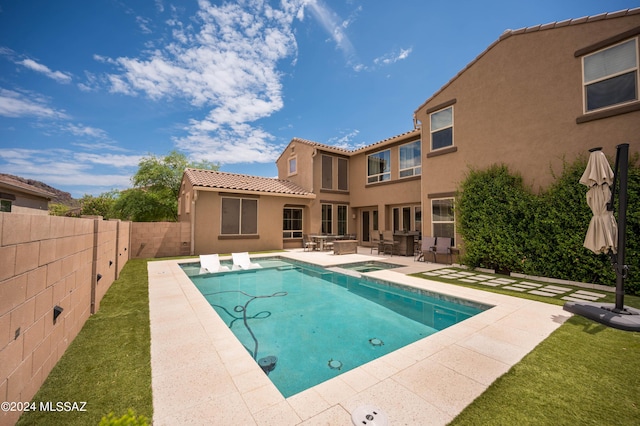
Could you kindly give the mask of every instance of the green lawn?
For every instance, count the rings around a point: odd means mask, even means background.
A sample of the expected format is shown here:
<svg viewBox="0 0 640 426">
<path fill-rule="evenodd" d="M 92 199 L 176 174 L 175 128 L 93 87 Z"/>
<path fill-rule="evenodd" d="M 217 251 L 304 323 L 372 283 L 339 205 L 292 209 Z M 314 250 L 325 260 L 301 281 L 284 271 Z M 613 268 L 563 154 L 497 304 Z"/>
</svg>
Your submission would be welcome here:
<svg viewBox="0 0 640 426">
<path fill-rule="evenodd" d="M 117 418 L 127 413 L 127 408 L 133 408 L 136 413 L 151 418 L 152 412 L 148 283 L 146 260 L 129 260 L 125 266 L 118 280 L 114 282 L 102 300 L 99 311 L 88 319 L 83 328 L 54 368 L 41 388 L 32 400 L 37 403 L 49 401 L 75 402 L 86 401 L 86 412 L 26 412 L 20 417 L 18 425 L 97 425 L 103 417 L 113 411 Z"/>
<path fill-rule="evenodd" d="M 453 421 L 452 425 L 509 425 L 518 424 L 563 425 L 637 424 L 640 417 L 640 334 L 611 329 L 575 315 L 496 382 Z M 90 318 L 32 401 L 87 401 L 87 412 L 77 413 L 28 412 L 20 418 L 19 425 L 97 425 L 102 417 L 113 411 L 117 417 L 124 415 L 130 407 L 139 415 L 152 418 L 147 260 L 130 260 L 123 270 L 120 279 L 114 282 L 102 301 L 100 311 Z M 625 296 L 625 304 L 640 308 L 640 297 Z M 543 302 L 561 304 L 561 300 L 550 298 L 540 298 Z M 483 291 L 508 291 L 483 287 Z M 513 296 L 522 297 L 522 293 L 510 292 Z"/>
</svg>

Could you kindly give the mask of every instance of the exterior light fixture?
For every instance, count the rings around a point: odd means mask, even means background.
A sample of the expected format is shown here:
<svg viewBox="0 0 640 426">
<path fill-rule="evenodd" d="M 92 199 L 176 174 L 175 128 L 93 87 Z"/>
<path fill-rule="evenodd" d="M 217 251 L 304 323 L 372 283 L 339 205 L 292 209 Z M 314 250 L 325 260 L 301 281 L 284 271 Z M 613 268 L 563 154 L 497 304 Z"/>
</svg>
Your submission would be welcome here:
<svg viewBox="0 0 640 426">
<path fill-rule="evenodd" d="M 55 326 L 58 316 L 63 312 L 63 308 L 57 305 L 53 307 L 53 323 Z"/>
</svg>

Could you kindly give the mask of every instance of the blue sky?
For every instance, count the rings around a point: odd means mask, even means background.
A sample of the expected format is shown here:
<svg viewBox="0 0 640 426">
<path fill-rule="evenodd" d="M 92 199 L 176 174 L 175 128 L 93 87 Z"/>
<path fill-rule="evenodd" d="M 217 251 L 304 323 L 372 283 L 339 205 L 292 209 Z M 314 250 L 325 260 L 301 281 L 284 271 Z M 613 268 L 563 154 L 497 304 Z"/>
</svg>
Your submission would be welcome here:
<svg viewBox="0 0 640 426">
<path fill-rule="evenodd" d="M 293 136 L 348 148 L 370 144 L 413 129 L 413 111 L 507 30 L 637 7 L 640 1 L 592 0 L 483 1 L 379 0 L 188 1 L 148 0 L 0 0 L 0 172 L 36 179 L 71 193 L 75 197 L 128 187 L 141 157 L 153 154 L 161 157 L 176 148 L 194 161 L 207 160 L 220 163 L 222 171 L 276 177 L 275 159 Z"/>
</svg>

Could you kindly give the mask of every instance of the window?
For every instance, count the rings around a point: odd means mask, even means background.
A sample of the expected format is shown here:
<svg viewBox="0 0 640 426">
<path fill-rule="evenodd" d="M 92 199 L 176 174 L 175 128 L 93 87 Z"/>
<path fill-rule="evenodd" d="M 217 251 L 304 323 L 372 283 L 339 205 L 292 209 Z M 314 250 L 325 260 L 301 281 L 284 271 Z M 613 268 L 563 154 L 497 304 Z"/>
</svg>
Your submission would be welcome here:
<svg viewBox="0 0 640 426">
<path fill-rule="evenodd" d="M 403 207 L 402 212 L 402 229 L 405 231 L 410 231 L 411 229 L 411 208 L 409 207 Z"/>
<path fill-rule="evenodd" d="M 348 190 L 348 160 L 343 158 L 338 158 L 338 190 L 344 190 L 344 191 Z"/>
<path fill-rule="evenodd" d="M 422 230 L 421 222 L 422 218 L 421 207 L 415 207 L 414 211 L 414 215 L 415 231 L 417 231 L 421 232 Z"/>
<path fill-rule="evenodd" d="M 3 200 L 0 200 L 0 212 L 11 212 L 12 204 L 12 202 L 8 200 Z"/>
<path fill-rule="evenodd" d="M 293 175 L 297 174 L 297 157 L 293 157 L 288 160 L 288 175 Z"/>
<path fill-rule="evenodd" d="M 303 227 L 302 226 L 302 214 L 303 210 L 300 208 L 284 208 L 283 213 L 283 238 L 302 238 Z"/>
<path fill-rule="evenodd" d="M 393 212 L 392 216 L 393 224 L 393 231 L 398 231 L 400 228 L 400 209 L 396 207 L 397 208 L 393 208 L 392 212 Z"/>
<path fill-rule="evenodd" d="M 322 155 L 322 182 L 321 184 L 323 189 L 333 189 L 333 157 L 326 155 Z"/>
<path fill-rule="evenodd" d="M 585 108 L 585 112 L 588 112 L 632 101 L 638 100 L 638 72 L 637 39 L 633 39 L 583 57 L 583 77 Z"/>
<path fill-rule="evenodd" d="M 348 206 L 346 205 L 337 205 L 337 231 L 338 235 L 346 235 L 348 231 L 347 232 Z"/>
<path fill-rule="evenodd" d="M 367 182 L 372 183 L 390 180 L 390 150 L 386 150 L 374 154 L 368 155 L 367 175 L 368 179 Z"/>
<path fill-rule="evenodd" d="M 332 204 L 322 204 L 321 207 L 322 211 L 321 216 L 321 234 L 332 234 Z"/>
<path fill-rule="evenodd" d="M 436 199 L 432 200 L 432 214 L 433 236 L 436 237 L 447 237 L 452 238 L 452 245 L 456 245 L 453 243 L 455 236 L 454 198 L 447 198 L 445 199 Z"/>
<path fill-rule="evenodd" d="M 453 108 L 452 106 L 433 113 L 430 117 L 431 150 L 435 150 L 448 147 L 453 145 Z"/>
<path fill-rule="evenodd" d="M 400 162 L 399 173 L 400 178 L 412 176 L 421 174 L 421 143 L 419 140 L 414 142 L 400 146 L 399 149 Z"/>
<path fill-rule="evenodd" d="M 373 230 L 377 231 L 379 230 L 379 226 L 378 221 L 379 223 L 378 216 L 378 210 L 374 210 L 373 213 L 372 217 L 373 221 L 372 228 Z"/>
<path fill-rule="evenodd" d="M 221 215 L 221 234 L 226 235 L 244 235 L 257 234 L 257 207 L 258 199 L 234 198 L 223 197 L 221 205 L 222 210 Z"/>
</svg>

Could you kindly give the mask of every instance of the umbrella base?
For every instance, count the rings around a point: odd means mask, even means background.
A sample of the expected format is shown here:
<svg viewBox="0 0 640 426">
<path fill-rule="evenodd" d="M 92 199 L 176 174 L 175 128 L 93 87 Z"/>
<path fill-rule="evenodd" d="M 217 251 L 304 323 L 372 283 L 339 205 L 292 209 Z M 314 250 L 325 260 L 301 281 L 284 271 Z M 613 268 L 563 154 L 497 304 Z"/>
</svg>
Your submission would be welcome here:
<svg viewBox="0 0 640 426">
<path fill-rule="evenodd" d="M 563 307 L 564 310 L 584 317 L 613 328 L 628 331 L 633 331 L 640 332 L 640 310 L 627 306 L 621 311 L 615 309 L 615 304 L 591 302 L 566 302 Z"/>
</svg>

